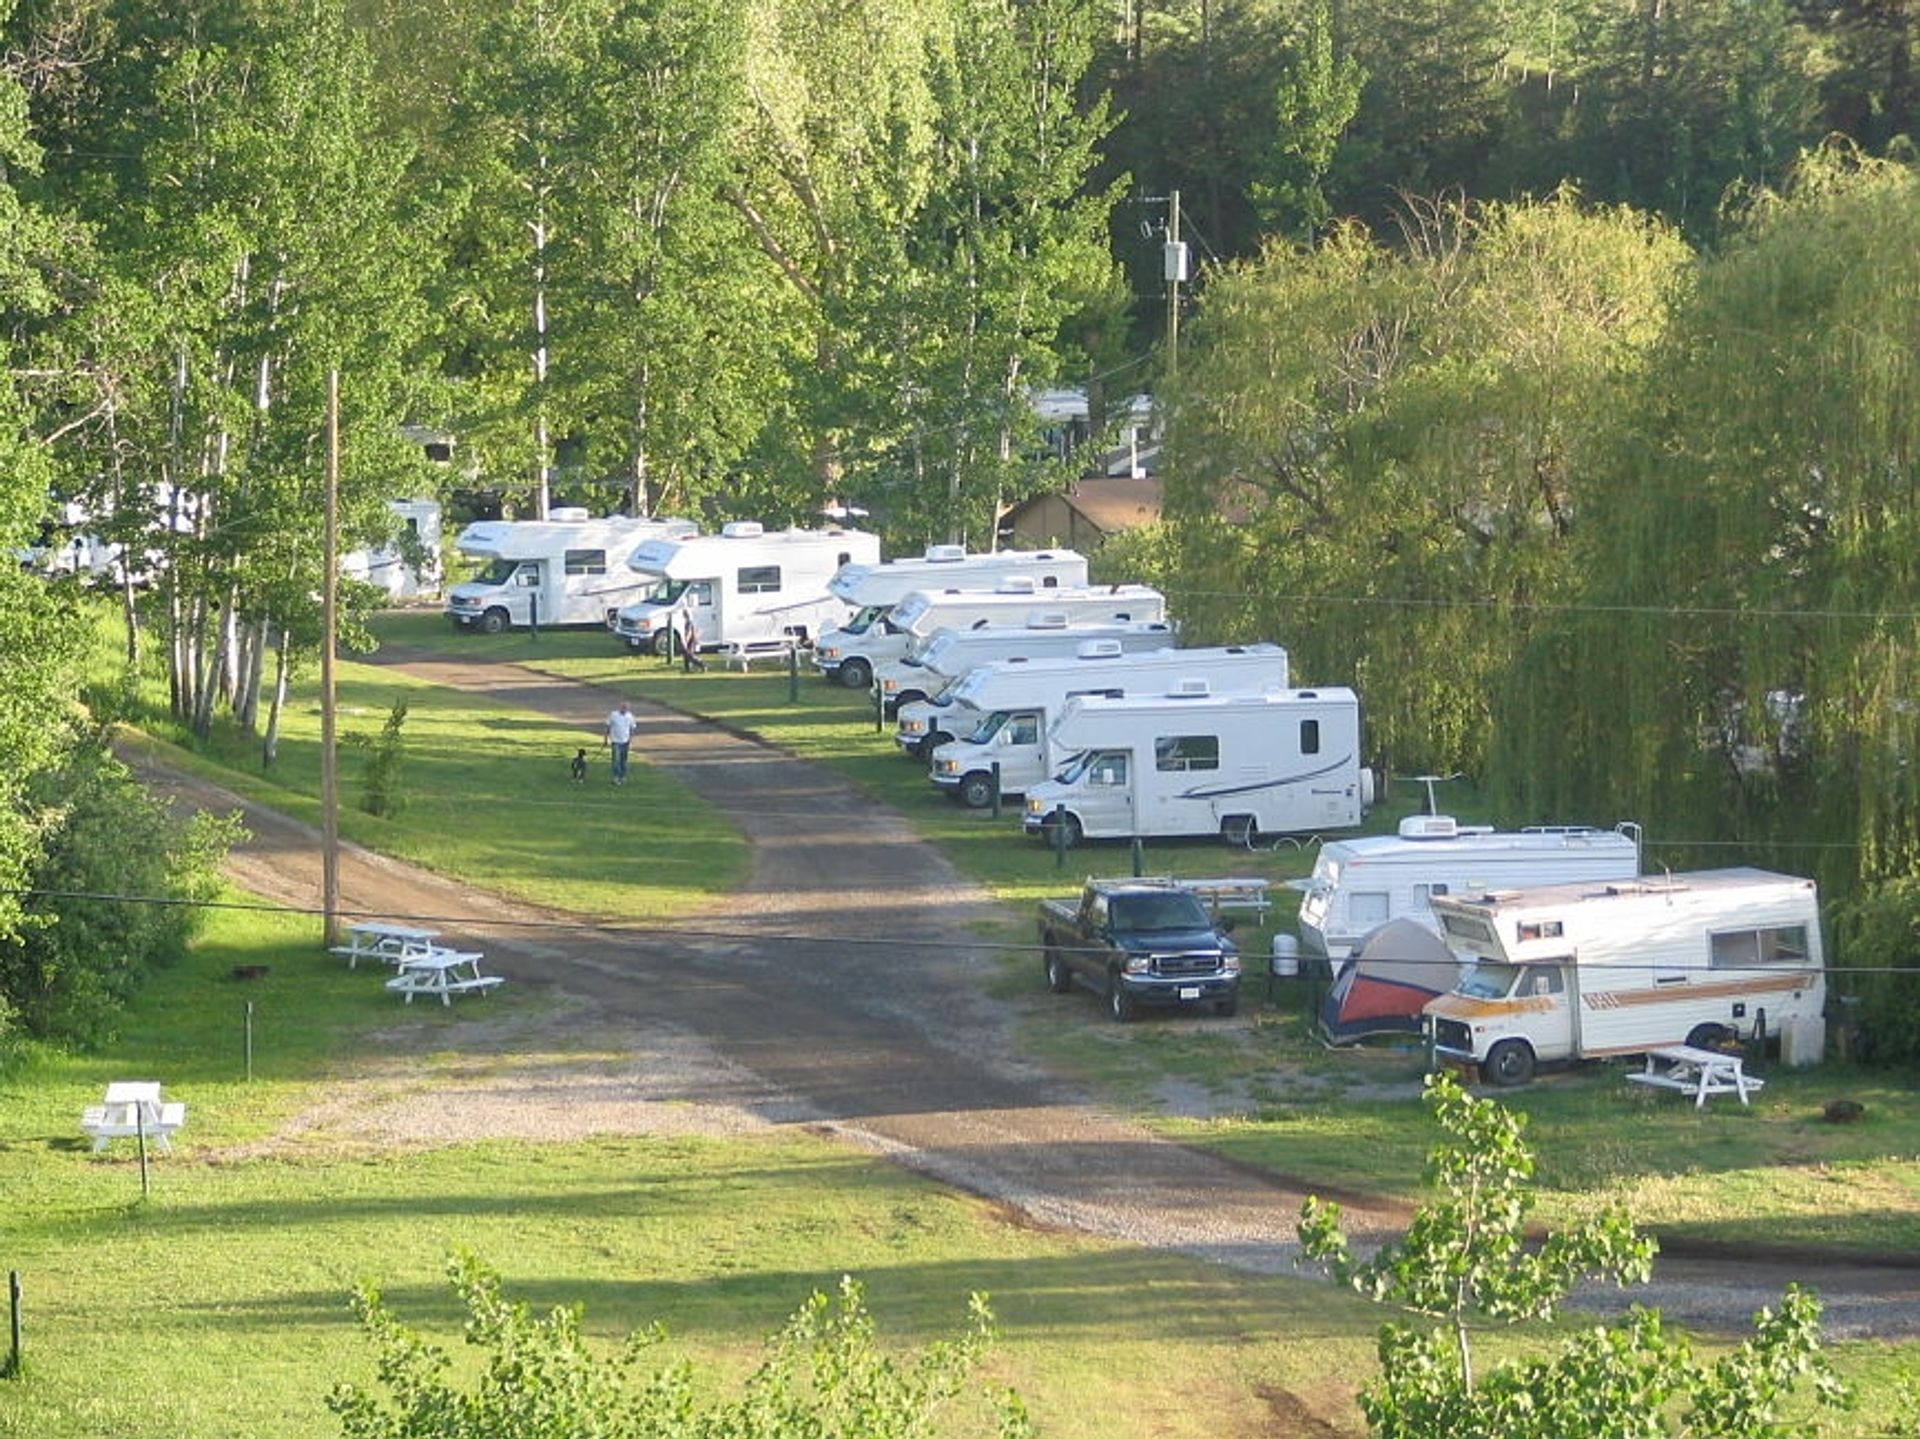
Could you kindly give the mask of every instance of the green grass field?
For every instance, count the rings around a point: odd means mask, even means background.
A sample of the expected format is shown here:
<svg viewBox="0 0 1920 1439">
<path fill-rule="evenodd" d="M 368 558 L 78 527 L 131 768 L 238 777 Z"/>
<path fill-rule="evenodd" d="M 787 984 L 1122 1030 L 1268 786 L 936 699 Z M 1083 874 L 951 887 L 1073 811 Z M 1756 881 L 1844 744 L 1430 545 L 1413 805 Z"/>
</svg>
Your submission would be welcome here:
<svg viewBox="0 0 1920 1439">
<path fill-rule="evenodd" d="M 512 1297 L 586 1305 L 589 1332 L 608 1340 L 657 1319 L 713 1374 L 738 1375 L 805 1292 L 859 1276 L 889 1339 L 919 1344 L 954 1329 L 969 1289 L 989 1289 L 1005 1330 L 989 1376 L 1021 1390 L 1047 1436 L 1164 1436 L 1363 1431 L 1350 1393 L 1371 1370 L 1377 1311 L 1317 1286 L 1243 1275 L 1008 1223 L 999 1212 L 808 1136 L 635 1139 L 384 1149 L 287 1126 L 327 1097 L 331 1078 L 388 1049 L 396 1024 L 425 1035 L 420 1083 L 454 1063 L 474 1006 L 396 1010 L 373 976 L 322 959 L 312 920 L 220 910 L 191 962 L 157 976 L 107 1053 L 25 1061 L 0 1074 L 0 1266 L 20 1271 L 25 1292 L 28 1376 L 0 1384 L 0 1437 L 239 1436 L 298 1439 L 338 1432 L 322 1401 L 336 1378 L 368 1378 L 372 1359 L 346 1312 L 353 1284 L 377 1283 L 405 1318 L 454 1345 L 456 1315 L 438 1276 L 448 1250 L 463 1246 L 503 1271 Z M 1904 1079 L 1832 1066 L 1807 1074 L 1775 1073 L 1752 1111 L 1636 1092 L 1601 1067 L 1505 1096 L 1529 1113 L 1548 1218 L 1621 1197 L 1642 1222 L 1709 1240 L 1819 1242 L 1903 1252 L 1920 1250 L 1920 1122 Z M 1326 1054 L 1312 1044 L 1294 992 L 1235 1026 L 1169 1021 L 1121 1029 L 1040 993 L 1026 957 L 1008 955 L 996 987 L 1026 1008 L 1025 1033 L 1041 1053 L 1090 1077 L 1179 1137 L 1325 1186 L 1413 1197 L 1431 1131 L 1412 1098 L 1420 1065 L 1413 1051 Z M 409 729 L 438 755 L 409 769 L 402 815 L 345 822 L 362 842 L 548 902 L 642 918 L 725 889 L 744 858 L 737 839 L 703 810 L 689 808 L 711 845 L 702 873 L 628 896 L 582 833 L 537 854 L 492 844 L 473 794 L 533 803 L 549 788 L 559 731 L 483 700 L 420 688 L 387 669 L 348 665 L 353 724 L 376 729 L 396 693 L 409 697 Z M 1000 824 L 939 801 L 852 696 L 804 675 L 793 703 L 784 673 L 683 675 L 615 651 L 600 633 L 455 637 L 431 616 L 403 617 L 394 638 L 515 658 L 718 718 L 812 757 L 909 815 L 964 868 L 1016 905 L 1128 867 L 1126 847 L 1075 851 L 1065 868 Z M 144 1201 L 125 1145 L 96 1158 L 80 1140 L 77 1115 L 109 1079 L 154 1076 L 191 1104 L 190 1122 Z M 316 726 L 310 702 L 291 714 L 280 767 L 266 778 L 246 750 L 227 741 L 193 761 L 292 813 L 313 813 Z M 1847 1344 L 1835 1352 L 1865 1399 L 1830 1435 L 1889 1433 L 1909 1346 Z M 1152 848 L 1150 871 L 1298 874 L 1304 853 L 1236 854 L 1211 844 Z M 1158 1112 L 1170 1085 L 1221 1096 L 1232 1118 L 1200 1121 Z M 1819 1106 L 1842 1093 L 1867 1104 L 1859 1125 L 1822 1125 Z M 254 984 L 228 977 L 239 963 L 271 966 Z M 253 1078 L 245 1078 L 247 1004 L 252 1003 Z M 577 885 L 556 899 L 548 866 Z M 1017 912 L 999 937 L 1026 939 Z"/>
</svg>

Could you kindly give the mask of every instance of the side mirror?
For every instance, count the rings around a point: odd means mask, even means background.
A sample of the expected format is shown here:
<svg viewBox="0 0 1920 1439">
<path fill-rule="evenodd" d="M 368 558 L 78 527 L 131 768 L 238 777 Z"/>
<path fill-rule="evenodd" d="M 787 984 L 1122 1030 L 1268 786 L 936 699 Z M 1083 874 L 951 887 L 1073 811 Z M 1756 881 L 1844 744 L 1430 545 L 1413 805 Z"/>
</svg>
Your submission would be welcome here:
<svg viewBox="0 0 1920 1439">
<path fill-rule="evenodd" d="M 1237 919 L 1231 916 L 1225 916 L 1218 920 L 1216 926 L 1219 933 L 1227 935 L 1233 934 L 1237 927 Z"/>
</svg>

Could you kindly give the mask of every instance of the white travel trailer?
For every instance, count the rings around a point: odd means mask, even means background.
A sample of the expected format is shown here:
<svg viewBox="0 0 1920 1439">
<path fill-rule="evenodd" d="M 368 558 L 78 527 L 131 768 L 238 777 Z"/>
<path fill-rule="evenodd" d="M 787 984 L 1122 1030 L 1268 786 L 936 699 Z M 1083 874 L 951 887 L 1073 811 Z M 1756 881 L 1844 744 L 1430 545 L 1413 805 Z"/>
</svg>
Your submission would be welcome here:
<svg viewBox="0 0 1920 1439">
<path fill-rule="evenodd" d="M 437 594 L 441 586 L 441 506 L 427 499 L 395 500 L 386 502 L 393 519 L 395 535 L 391 541 L 346 552 L 339 562 L 343 576 L 378 587 L 393 601 Z"/>
<path fill-rule="evenodd" d="M 1790 1023 L 1819 1020 L 1825 999 L 1825 972 L 1815 882 L 1746 867 L 1611 883 L 1546 886 L 1478 897 L 1445 896 L 1431 902 L 1447 944 L 1473 960 L 1453 990 L 1425 1006 L 1439 1056 L 1476 1067 L 1493 1084 L 1523 1084 L 1545 1062 L 1630 1054 L 1682 1043 L 1705 1049 L 1729 1040 L 1781 1033 Z"/>
<path fill-rule="evenodd" d="M 1034 659 L 1072 656 L 1081 646 L 1096 640 L 1114 640 L 1124 653 L 1162 649 L 1176 643 L 1174 628 L 1164 622 L 1116 621 L 1078 622 L 1064 612 L 1042 609 L 1029 614 L 1024 623 L 984 625 L 966 629 L 941 629 L 911 643 L 907 654 L 878 668 L 875 682 L 886 711 L 897 715 L 900 705 L 924 701 L 973 668 L 991 661 L 1020 657 Z"/>
<path fill-rule="evenodd" d="M 887 616 L 884 628 L 876 625 L 861 637 L 858 652 L 846 649 L 826 661 L 837 664 L 844 684 L 856 662 L 870 682 L 880 666 L 926 645 L 940 629 L 970 630 L 993 625 L 1022 625 L 1038 610 L 1063 617 L 1068 624 L 1162 622 L 1166 620 L 1164 596 L 1152 587 L 1132 584 L 1044 589 L 1030 576 L 1014 576 L 990 591 L 916 591 L 903 598 Z"/>
<path fill-rule="evenodd" d="M 1213 694 L 1206 682 L 1181 680 L 1164 695 L 1076 696 L 1066 702 L 1048 740 L 1052 753 L 1065 757 L 1056 775 L 1027 789 L 1024 823 L 1029 835 L 1059 835 L 1068 845 L 1080 839 L 1221 834 L 1232 842 L 1247 843 L 1257 836 L 1356 826 L 1373 798 L 1372 774 L 1360 762 L 1359 701 L 1351 689 L 1287 690 L 1254 694 Z"/>
<path fill-rule="evenodd" d="M 930 546 L 921 557 L 908 557 L 875 564 L 845 565 L 830 581 L 830 590 L 853 610 L 845 622 L 819 634 L 813 661 L 827 679 L 837 679 L 850 688 L 863 689 L 871 686 L 873 674 L 863 638 L 871 632 L 888 633 L 888 613 L 908 595 L 917 591 L 991 590 L 1016 577 L 1029 577 L 1037 591 L 1087 584 L 1087 560 L 1070 550 L 1028 551 L 1009 550 L 970 555 L 962 545 Z"/>
<path fill-rule="evenodd" d="M 878 562 L 879 538 L 867 532 L 846 529 L 766 531 L 758 522 L 740 521 L 726 524 L 718 535 L 650 539 L 633 550 L 626 562 L 648 587 L 642 598 L 621 607 L 612 627 L 631 649 L 669 653 L 672 634 L 683 633 L 690 615 L 702 649 L 746 652 L 800 646 L 848 616 L 848 604 L 830 592 L 829 582 L 846 564 Z"/>
<path fill-rule="evenodd" d="M 1628 822 L 1609 829 L 1581 827 L 1532 827 L 1502 833 L 1489 826 L 1464 826 L 1448 815 L 1418 815 L 1402 819 L 1396 834 L 1349 838 L 1322 845 L 1310 876 L 1290 883 L 1303 893 L 1298 926 L 1302 944 L 1307 953 L 1334 960 L 1345 958 L 1369 932 L 1391 919 L 1404 917 L 1436 932 L 1440 931 L 1428 901 L 1437 895 L 1486 893 L 1549 884 L 1600 882 L 1635 878 L 1640 872 L 1640 831 Z M 1451 986 L 1436 982 L 1435 993 Z"/>
<path fill-rule="evenodd" d="M 930 782 L 973 808 L 992 804 L 996 764 L 1001 795 L 1022 795 L 1057 769 L 1062 758 L 1053 747 L 1051 725 L 1074 695 L 1165 694 L 1181 681 L 1202 682 L 1221 693 L 1251 693 L 1288 688 L 1290 662 L 1284 647 L 1262 644 L 1124 654 L 1109 648 L 1089 649 L 1068 660 L 994 663 L 972 672 L 956 685 L 935 724 L 960 737 L 940 742 L 931 750 Z"/>
<path fill-rule="evenodd" d="M 606 625 L 620 606 L 635 597 L 648 582 L 628 572 L 621 560 L 634 546 L 650 536 L 694 534 L 698 526 L 684 519 L 589 518 L 584 509 L 555 508 L 546 521 L 482 521 L 468 525 L 455 541 L 460 553 L 485 563 L 479 574 L 450 590 L 444 613 L 459 627 L 494 634 L 516 625 Z"/>
</svg>

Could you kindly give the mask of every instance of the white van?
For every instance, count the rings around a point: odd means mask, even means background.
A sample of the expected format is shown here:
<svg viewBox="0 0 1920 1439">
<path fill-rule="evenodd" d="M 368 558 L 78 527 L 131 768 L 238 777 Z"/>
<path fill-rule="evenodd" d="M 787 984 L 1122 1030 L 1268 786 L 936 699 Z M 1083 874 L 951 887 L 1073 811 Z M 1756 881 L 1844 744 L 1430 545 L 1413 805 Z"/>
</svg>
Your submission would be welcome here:
<svg viewBox="0 0 1920 1439">
<path fill-rule="evenodd" d="M 1305 952 L 1331 960 L 1343 960 L 1370 931 L 1392 919 L 1405 917 L 1437 933 L 1440 926 L 1428 903 L 1435 895 L 1478 894 L 1549 884 L 1630 880 L 1640 873 L 1640 829 L 1628 822 L 1609 829 L 1578 827 L 1532 827 L 1501 833 L 1488 826 L 1464 826 L 1448 815 L 1422 815 L 1403 818 L 1396 834 L 1343 839 L 1322 845 L 1311 875 L 1289 883 L 1303 892 L 1298 929 Z M 1436 981 L 1435 992 L 1449 986 Z"/>
<path fill-rule="evenodd" d="M 1791 1022 L 1820 1019 L 1826 992 L 1817 889 L 1813 881 L 1749 868 L 1733 868 L 1601 884 L 1556 885 L 1478 897 L 1440 896 L 1431 901 L 1447 944 L 1473 960 L 1453 991 L 1425 1005 L 1439 1056 L 1476 1067 L 1493 1084 L 1523 1084 L 1543 1062 L 1640 1053 L 1681 1043 L 1704 1049 L 1728 1040 L 1781 1033 Z"/>
<path fill-rule="evenodd" d="M 636 547 L 627 558 L 628 567 L 648 587 L 642 598 L 621 607 L 611 626 L 630 649 L 668 654 L 673 635 L 685 632 L 685 617 L 691 614 L 701 649 L 746 652 L 800 646 L 846 617 L 849 607 L 827 588 L 836 573 L 850 563 L 878 561 L 879 540 L 870 533 L 847 529 L 766 531 L 758 522 L 743 521 L 726 524 L 718 535 L 652 539 Z"/>
<path fill-rule="evenodd" d="M 1065 840 L 1218 834 L 1245 844 L 1258 835 L 1355 827 L 1373 798 L 1373 776 L 1360 762 L 1359 702 L 1351 689 L 1287 690 L 1254 694 L 1214 694 L 1204 681 L 1182 681 L 1168 695 L 1076 696 L 1066 702 L 1048 740 L 1052 753 L 1065 757 L 1056 775 L 1027 789 L 1024 824 L 1028 834 Z"/>
<path fill-rule="evenodd" d="M 863 637 L 876 629 L 885 635 L 889 612 L 909 594 L 924 590 L 990 590 L 1015 577 L 1030 578 L 1037 592 L 1087 584 L 1087 560 L 1071 550 L 991 552 L 971 554 L 961 545 L 930 546 L 922 556 L 901 558 L 877 564 L 861 563 L 847 565 L 830 581 L 830 591 L 848 604 L 852 612 L 844 622 L 818 635 L 813 660 L 824 676 L 859 690 L 872 684 L 872 667 L 865 657 Z"/>
<path fill-rule="evenodd" d="M 940 629 L 925 637 L 912 640 L 906 655 L 877 669 L 875 683 L 887 712 L 897 714 L 901 705 L 924 701 L 976 666 L 1000 659 L 1069 657 L 1090 641 L 1113 640 L 1124 653 L 1168 648 L 1177 641 L 1173 627 L 1163 622 L 1119 621 L 1077 622 L 1061 611 L 1038 610 L 1018 624 L 989 624 L 967 629 Z"/>
<path fill-rule="evenodd" d="M 638 543 L 656 536 L 694 534 L 698 526 L 684 519 L 590 518 L 584 509 L 558 508 L 544 521 L 478 521 L 464 528 L 455 545 L 467 557 L 484 562 L 477 575 L 450 590 L 444 612 L 459 627 L 494 634 L 516 625 L 606 625 L 620 607 L 640 594 L 646 583 L 626 569 L 622 558 Z"/>
<path fill-rule="evenodd" d="M 929 779 L 938 788 L 974 808 L 994 802 L 994 766 L 998 765 L 1000 795 L 1020 795 L 1058 769 L 1063 758 L 1053 749 L 1051 726 L 1070 698 L 1079 694 L 1164 694 L 1179 681 L 1199 681 L 1221 692 L 1247 693 L 1288 688 L 1290 659 L 1281 645 L 1261 644 L 1123 654 L 1116 649 L 1090 648 L 1069 660 L 995 663 L 973 671 L 954 687 L 944 709 L 925 711 L 939 718 L 923 721 L 960 736 L 938 742 L 931 751 Z"/>
</svg>

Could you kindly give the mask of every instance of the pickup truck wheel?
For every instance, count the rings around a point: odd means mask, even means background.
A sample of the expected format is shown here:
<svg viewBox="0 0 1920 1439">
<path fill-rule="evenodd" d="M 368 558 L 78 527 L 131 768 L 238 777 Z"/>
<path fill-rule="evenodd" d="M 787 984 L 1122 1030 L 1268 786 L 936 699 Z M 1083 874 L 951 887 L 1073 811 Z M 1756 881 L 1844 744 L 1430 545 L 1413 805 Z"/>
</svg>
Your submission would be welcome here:
<svg viewBox="0 0 1920 1439">
<path fill-rule="evenodd" d="M 1109 1013 L 1116 1023 L 1127 1023 L 1135 1017 L 1136 1007 L 1133 999 L 1124 988 L 1118 975 L 1110 975 L 1108 1002 Z"/>
<path fill-rule="evenodd" d="M 958 787 L 959 797 L 966 806 L 973 809 L 985 809 L 993 803 L 994 795 L 993 780 L 991 774 L 975 772 L 964 776 Z"/>
<path fill-rule="evenodd" d="M 509 626 L 509 618 L 505 610 L 497 608 L 490 608 L 481 615 L 476 627 L 483 634 L 494 635 L 504 632 Z"/>
<path fill-rule="evenodd" d="M 1238 994 L 1216 1002 L 1215 1013 L 1222 1018 L 1231 1018 L 1237 1015 L 1239 1007 Z"/>
<path fill-rule="evenodd" d="M 1535 1070 L 1535 1057 L 1530 1047 L 1521 1040 L 1507 1040 L 1496 1044 L 1489 1053 L 1482 1067 L 1485 1077 L 1496 1086 L 1511 1087 L 1525 1084 L 1532 1078 Z"/>
<path fill-rule="evenodd" d="M 1063 994 L 1070 991 L 1073 983 L 1071 970 L 1057 950 L 1049 946 L 1045 951 L 1043 961 L 1045 978 L 1050 991 L 1056 994 Z"/>
<path fill-rule="evenodd" d="M 871 665 L 864 659 L 855 658 L 844 661 L 836 673 L 840 684 L 847 688 L 856 690 L 870 688 L 873 676 Z"/>
</svg>

